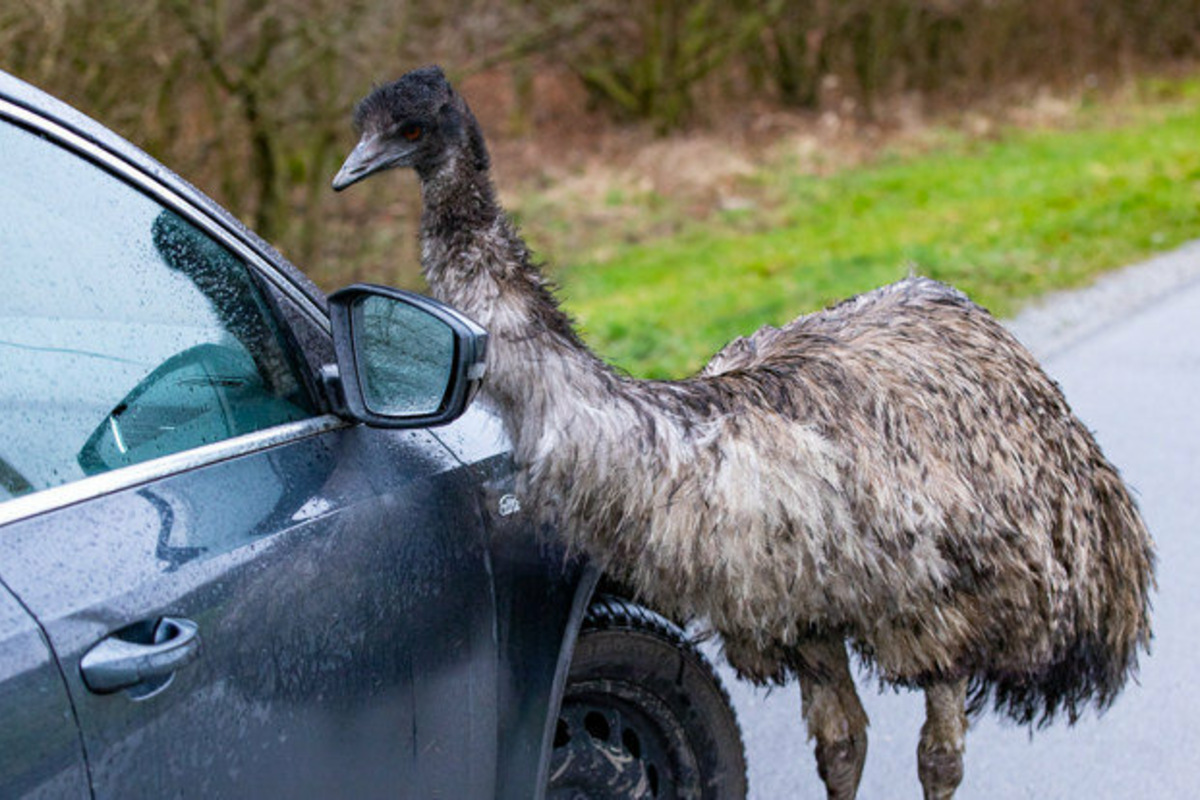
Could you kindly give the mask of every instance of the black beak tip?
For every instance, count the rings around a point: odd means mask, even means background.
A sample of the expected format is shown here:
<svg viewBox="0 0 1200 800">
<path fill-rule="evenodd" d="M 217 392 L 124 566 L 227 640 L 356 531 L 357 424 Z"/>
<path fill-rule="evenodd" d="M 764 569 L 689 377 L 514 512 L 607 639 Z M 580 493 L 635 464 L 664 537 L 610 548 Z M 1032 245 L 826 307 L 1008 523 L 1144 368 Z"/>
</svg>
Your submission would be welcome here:
<svg viewBox="0 0 1200 800">
<path fill-rule="evenodd" d="M 362 169 L 353 170 L 349 171 L 344 168 L 334 176 L 331 184 L 334 191 L 340 192 L 362 179 L 365 175 Z"/>
</svg>

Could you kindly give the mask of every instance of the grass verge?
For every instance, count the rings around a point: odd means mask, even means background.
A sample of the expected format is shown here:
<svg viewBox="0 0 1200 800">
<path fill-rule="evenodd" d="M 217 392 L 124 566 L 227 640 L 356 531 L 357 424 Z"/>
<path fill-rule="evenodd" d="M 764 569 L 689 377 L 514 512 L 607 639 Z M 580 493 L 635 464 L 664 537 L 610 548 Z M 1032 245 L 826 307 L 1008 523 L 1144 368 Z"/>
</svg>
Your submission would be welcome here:
<svg viewBox="0 0 1200 800">
<path fill-rule="evenodd" d="M 881 154 L 874 163 L 821 177 L 802 174 L 781 157 L 748 180 L 756 201 L 739 210 L 720 211 L 681 226 L 673 237 L 608 247 L 603 256 L 557 267 L 567 309 L 577 317 L 589 342 L 608 359 L 639 377 L 677 377 L 695 371 L 729 339 L 897 279 L 912 271 L 952 283 L 1000 315 L 1012 314 L 1023 300 L 1046 291 L 1083 285 L 1102 272 L 1200 236 L 1200 81 L 1145 87 L 1138 100 L 1078 112 L 1067 130 L 1005 130 L 983 141 L 944 131 L 937 147 L 917 156 Z"/>
</svg>

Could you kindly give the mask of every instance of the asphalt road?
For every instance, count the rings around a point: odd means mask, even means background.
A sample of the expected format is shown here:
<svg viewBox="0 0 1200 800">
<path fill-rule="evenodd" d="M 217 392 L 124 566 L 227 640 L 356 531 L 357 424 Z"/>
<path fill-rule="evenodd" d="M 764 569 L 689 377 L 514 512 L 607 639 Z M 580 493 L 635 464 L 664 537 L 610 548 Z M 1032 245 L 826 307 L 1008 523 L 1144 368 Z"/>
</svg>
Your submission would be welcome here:
<svg viewBox="0 0 1200 800">
<path fill-rule="evenodd" d="M 1154 598 L 1153 654 L 1142 659 L 1140 677 L 1103 716 L 1091 713 L 1071 728 L 1062 723 L 1035 733 L 985 714 L 973 723 L 968 735 L 964 779 L 956 798 L 1200 798 L 1200 692 L 1196 653 L 1200 644 L 1200 245 L 1193 245 L 1105 279 L 1089 290 L 1055 297 L 1013 319 L 1011 327 L 1034 351 L 1135 492 L 1158 548 L 1158 591 Z M 738 683 L 725 666 L 720 667 L 737 709 L 747 745 L 752 799 L 825 798 L 800 714 L 799 690 L 795 685 L 767 693 Z M 859 691 L 871 720 L 869 752 L 859 798 L 920 798 L 915 759 L 917 736 L 924 716 L 920 693 L 879 691 L 875 682 L 859 675 Z"/>
</svg>

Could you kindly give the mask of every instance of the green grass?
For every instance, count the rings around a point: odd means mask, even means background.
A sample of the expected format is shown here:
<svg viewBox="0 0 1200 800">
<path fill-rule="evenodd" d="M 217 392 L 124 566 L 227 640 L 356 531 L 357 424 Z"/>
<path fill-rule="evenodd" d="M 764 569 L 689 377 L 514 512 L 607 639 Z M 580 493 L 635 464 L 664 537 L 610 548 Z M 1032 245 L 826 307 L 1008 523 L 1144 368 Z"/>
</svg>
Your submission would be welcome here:
<svg viewBox="0 0 1200 800">
<path fill-rule="evenodd" d="M 1168 100 L 1128 103 L 1117 116 L 1109 109 L 1084 111 L 1071 130 L 1005 132 L 993 141 L 974 141 L 948 134 L 937 151 L 912 157 L 882 156 L 876 163 L 820 178 L 793 173 L 786 164 L 769 165 L 757 179 L 776 200 L 770 230 L 753 231 L 755 211 L 720 214 L 689 225 L 672 238 L 615 246 L 602 260 L 561 265 L 556 277 L 563 285 L 567 309 L 578 318 L 590 343 L 607 358 L 640 377 L 676 377 L 695 371 L 728 340 L 765 324 L 779 324 L 830 302 L 900 278 L 912 271 L 954 284 L 999 315 L 1014 313 L 1022 301 L 1045 291 L 1084 285 L 1098 274 L 1200 236 L 1200 82 L 1170 86 Z"/>
</svg>

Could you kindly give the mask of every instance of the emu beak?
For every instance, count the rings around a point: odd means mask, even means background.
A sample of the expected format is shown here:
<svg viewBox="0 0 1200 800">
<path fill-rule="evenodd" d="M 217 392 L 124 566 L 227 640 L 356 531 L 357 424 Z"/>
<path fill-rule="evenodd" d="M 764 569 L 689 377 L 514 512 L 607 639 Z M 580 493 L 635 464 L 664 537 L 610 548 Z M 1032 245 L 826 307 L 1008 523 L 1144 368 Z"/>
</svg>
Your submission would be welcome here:
<svg viewBox="0 0 1200 800">
<path fill-rule="evenodd" d="M 398 153 L 389 147 L 389 143 L 377 134 L 368 133 L 363 136 L 333 179 L 332 186 L 334 190 L 340 191 L 374 173 L 399 165 L 408 154 L 407 150 Z"/>
</svg>

